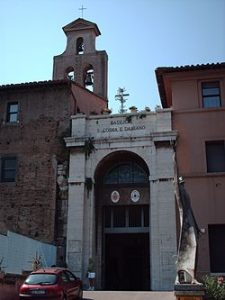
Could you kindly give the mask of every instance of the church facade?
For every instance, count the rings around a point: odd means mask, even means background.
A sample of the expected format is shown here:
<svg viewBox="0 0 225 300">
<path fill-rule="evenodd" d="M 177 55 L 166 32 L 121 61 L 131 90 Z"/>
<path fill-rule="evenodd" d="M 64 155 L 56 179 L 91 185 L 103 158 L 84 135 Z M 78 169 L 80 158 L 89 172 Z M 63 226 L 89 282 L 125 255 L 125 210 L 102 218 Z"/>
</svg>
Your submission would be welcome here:
<svg viewBox="0 0 225 300">
<path fill-rule="evenodd" d="M 96 275 L 97 288 L 113 290 L 172 290 L 175 276 L 175 265 L 177 248 L 176 243 L 176 214 L 173 181 L 174 177 L 173 154 L 173 145 L 177 137 L 177 133 L 171 129 L 171 109 L 152 112 L 143 112 L 131 114 L 93 116 L 77 115 L 72 117 L 72 135 L 65 139 L 66 145 L 70 152 L 69 192 L 67 232 L 67 259 L 69 267 L 77 274 L 84 278 L 89 258 L 94 259 Z"/>
</svg>

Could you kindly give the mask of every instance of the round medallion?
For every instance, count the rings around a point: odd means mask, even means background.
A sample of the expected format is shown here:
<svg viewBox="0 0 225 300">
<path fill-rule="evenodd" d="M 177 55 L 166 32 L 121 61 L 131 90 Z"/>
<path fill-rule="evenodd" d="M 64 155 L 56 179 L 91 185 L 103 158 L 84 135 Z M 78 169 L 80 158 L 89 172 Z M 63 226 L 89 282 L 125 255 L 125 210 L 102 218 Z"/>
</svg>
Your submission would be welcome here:
<svg viewBox="0 0 225 300">
<path fill-rule="evenodd" d="M 136 190 L 133 190 L 131 193 L 131 200 L 134 202 L 138 202 L 140 198 L 140 192 Z"/>
<path fill-rule="evenodd" d="M 112 191 L 111 196 L 111 200 L 113 203 L 117 203 L 119 201 L 120 197 L 120 195 L 118 191 Z"/>
</svg>

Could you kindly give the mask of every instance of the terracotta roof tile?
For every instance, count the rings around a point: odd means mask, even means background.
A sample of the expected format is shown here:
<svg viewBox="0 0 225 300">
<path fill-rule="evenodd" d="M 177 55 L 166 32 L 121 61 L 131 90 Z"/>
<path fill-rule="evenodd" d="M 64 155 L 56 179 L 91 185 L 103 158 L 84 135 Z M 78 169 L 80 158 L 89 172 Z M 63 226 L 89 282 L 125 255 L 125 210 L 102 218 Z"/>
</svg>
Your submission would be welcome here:
<svg viewBox="0 0 225 300">
<path fill-rule="evenodd" d="M 70 80 L 46 80 L 48 81 L 43 81 L 27 82 L 23 83 L 13 84 L 0 85 L 0 90 L 16 89 L 21 88 L 30 88 L 44 86 L 50 86 L 59 85 L 70 84 Z"/>
<path fill-rule="evenodd" d="M 191 65 L 180 66 L 172 67 L 158 67 L 156 70 L 156 72 L 159 71 L 167 73 L 171 72 L 184 71 L 202 70 L 207 69 L 212 69 L 225 68 L 225 62 L 220 62 L 222 63 L 214 63 Z"/>
</svg>

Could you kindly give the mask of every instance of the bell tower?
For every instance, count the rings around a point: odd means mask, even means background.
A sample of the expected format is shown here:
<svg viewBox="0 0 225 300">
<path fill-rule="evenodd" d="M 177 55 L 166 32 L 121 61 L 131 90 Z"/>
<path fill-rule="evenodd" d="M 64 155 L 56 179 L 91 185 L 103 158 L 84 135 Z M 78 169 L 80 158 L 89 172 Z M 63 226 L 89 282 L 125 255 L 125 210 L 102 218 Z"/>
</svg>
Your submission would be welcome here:
<svg viewBox="0 0 225 300">
<path fill-rule="evenodd" d="M 65 51 L 60 55 L 54 57 L 53 74 L 53 80 L 59 80 L 69 78 L 67 79 L 73 80 L 85 88 L 106 99 L 107 99 L 107 88 L 108 66 L 108 57 L 106 51 L 97 51 L 95 43 L 97 36 L 101 35 L 97 25 L 96 24 L 81 18 L 80 18 L 63 27 L 63 30 L 67 37 L 67 45 Z"/>
</svg>

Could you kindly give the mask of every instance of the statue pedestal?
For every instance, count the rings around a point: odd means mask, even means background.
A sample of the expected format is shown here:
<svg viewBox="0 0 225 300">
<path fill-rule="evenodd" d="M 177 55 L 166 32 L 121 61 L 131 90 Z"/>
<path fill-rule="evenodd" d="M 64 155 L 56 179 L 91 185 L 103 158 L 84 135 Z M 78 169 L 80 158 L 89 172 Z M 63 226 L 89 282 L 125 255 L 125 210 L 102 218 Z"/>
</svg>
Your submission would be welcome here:
<svg viewBox="0 0 225 300">
<path fill-rule="evenodd" d="M 174 293 L 176 297 L 176 300 L 203 300 L 203 298 L 205 294 L 204 288 L 202 285 L 196 284 L 176 284 L 174 287 Z"/>
</svg>

